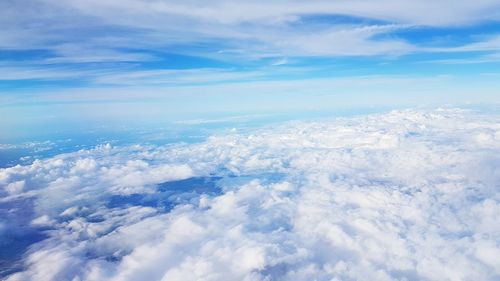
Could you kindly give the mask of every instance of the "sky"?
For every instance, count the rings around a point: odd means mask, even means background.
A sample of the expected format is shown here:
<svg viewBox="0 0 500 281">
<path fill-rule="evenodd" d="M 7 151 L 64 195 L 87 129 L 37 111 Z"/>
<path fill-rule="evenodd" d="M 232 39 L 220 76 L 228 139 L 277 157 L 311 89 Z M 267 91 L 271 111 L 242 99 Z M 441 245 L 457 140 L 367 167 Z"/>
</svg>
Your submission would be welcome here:
<svg viewBox="0 0 500 281">
<path fill-rule="evenodd" d="M 500 0 L 294 0 L 208 0 L 0 0 L 0 279 L 10 281 L 81 281 L 202 280 L 206 281 L 343 280 L 454 280 L 500 280 Z"/>
<path fill-rule="evenodd" d="M 237 115 L 286 114 L 304 112 L 345 110 L 351 108 L 398 107 L 421 105 L 465 104 L 484 105 L 498 104 L 500 73 L 500 2 L 495 0 L 465 1 L 398 1 L 390 0 L 368 1 L 276 1 L 169 1 L 111 0 L 89 1 L 7 0 L 0 4 L 0 129 L 5 132 L 3 142 L 16 141 L 27 134 L 60 127 L 92 127 L 105 123 L 110 126 L 134 122 L 141 124 L 163 121 L 182 121 L 196 119 L 231 118 Z"/>
</svg>

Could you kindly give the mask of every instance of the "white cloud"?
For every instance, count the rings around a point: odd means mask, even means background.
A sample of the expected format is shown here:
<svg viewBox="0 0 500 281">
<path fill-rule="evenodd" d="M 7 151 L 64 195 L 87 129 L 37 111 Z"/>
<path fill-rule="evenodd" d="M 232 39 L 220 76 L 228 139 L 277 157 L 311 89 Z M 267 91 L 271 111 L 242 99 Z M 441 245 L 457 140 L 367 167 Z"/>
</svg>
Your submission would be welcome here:
<svg viewBox="0 0 500 281">
<path fill-rule="evenodd" d="M 208 3 L 201 1 L 191 1 L 179 3 L 172 1 L 152 1 L 146 2 L 138 0 L 133 0 L 117 2 L 112 0 L 104 1 L 83 1 L 75 0 L 62 4 L 78 9 L 84 13 L 100 16 L 108 20 L 126 24 L 135 18 L 120 17 L 109 13 L 114 9 L 119 13 L 139 17 L 149 16 L 149 20 L 144 21 L 144 25 L 161 19 L 160 15 L 169 15 L 173 17 L 185 17 L 210 22 L 232 24 L 261 21 L 265 23 L 281 23 L 297 19 L 293 16 L 307 14 L 338 14 L 392 21 L 398 21 L 415 24 L 438 25 L 460 24 L 477 21 L 498 19 L 498 2 L 493 0 L 483 0 L 472 3 L 465 1 L 404 1 L 384 0 L 375 2 L 366 0 L 350 1 L 317 1 L 313 2 L 307 1 L 256 1 L 252 2 L 242 1 L 227 2 L 223 1 L 215 1 Z"/>
<path fill-rule="evenodd" d="M 3 48 L 23 50 L 30 49 L 46 49 L 54 54 L 42 63 L 115 62 L 147 61 L 155 58 L 144 50 L 168 50 L 169 46 L 190 45 L 186 48 L 175 48 L 176 52 L 228 59 L 235 56 L 247 58 L 292 56 L 395 55 L 418 51 L 417 47 L 400 39 L 373 39 L 377 35 L 388 34 L 395 30 L 416 26 L 456 26 L 500 19 L 499 4 L 496 0 L 466 1 L 397 1 L 391 0 L 369 1 L 365 0 L 351 1 L 229 1 L 166 1 L 161 0 L 149 1 L 134 0 L 120 1 L 109 0 L 101 1 L 65 1 L 28 0 L 15 2 L 9 1 L 0 5 L 0 44 Z M 322 24 L 308 21 L 307 17 L 318 15 L 343 16 L 382 22 L 378 23 L 356 22 Z"/>
<path fill-rule="evenodd" d="M 478 114 L 462 110 L 439 109 L 432 111 L 403 110 L 384 114 L 311 123 L 298 122 L 259 130 L 250 133 L 213 136 L 203 143 L 157 147 L 134 146 L 121 148 L 108 145 L 37 161 L 31 165 L 0 169 L 0 184 L 6 187 L 1 203 L 31 197 L 34 201 L 33 225 L 48 227 L 49 238 L 32 246 L 25 259 L 25 271 L 11 275 L 7 280 L 360 280 L 492 280 L 500 276 L 500 266 L 495 258 L 500 250 L 499 194 L 497 185 L 500 180 L 500 129 L 498 116 Z M 137 193 L 159 202 L 168 200 L 155 184 L 195 176 L 207 177 L 212 175 L 223 176 L 217 183 L 223 190 L 221 194 L 192 194 L 168 213 L 155 205 L 119 203 L 112 206 L 107 203 L 112 196 L 129 196 Z M 180 186 L 169 200 L 188 195 L 197 183 Z M 8 188 L 23 181 L 23 188 Z"/>
</svg>

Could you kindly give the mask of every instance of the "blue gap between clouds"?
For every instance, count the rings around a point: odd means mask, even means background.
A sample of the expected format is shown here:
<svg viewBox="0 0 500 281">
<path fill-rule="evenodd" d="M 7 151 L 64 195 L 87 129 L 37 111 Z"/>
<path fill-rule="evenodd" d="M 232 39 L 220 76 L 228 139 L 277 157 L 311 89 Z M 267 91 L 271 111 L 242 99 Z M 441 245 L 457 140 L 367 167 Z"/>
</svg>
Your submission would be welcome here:
<svg viewBox="0 0 500 281">
<path fill-rule="evenodd" d="M 286 175 L 273 173 L 264 173 L 252 175 L 234 175 L 228 171 L 222 172 L 226 176 L 218 176 L 196 177 L 181 180 L 166 182 L 157 185 L 156 192 L 151 194 L 137 194 L 104 196 L 102 203 L 108 208 L 125 208 L 133 206 L 142 206 L 155 208 L 162 213 L 169 213 L 175 206 L 183 204 L 197 204 L 201 196 L 217 197 L 227 190 L 235 189 L 255 179 L 268 184 L 282 181 Z M 51 229 L 47 227 L 39 227 L 31 225 L 31 221 L 35 218 L 34 205 L 36 204 L 34 198 L 16 200 L 0 204 L 0 217 L 7 228 L 0 235 L 0 278 L 4 277 L 24 269 L 23 258 L 31 246 L 49 237 L 46 231 Z M 118 261 L 122 257 L 108 256 L 104 257 L 88 252 L 89 258 L 104 258 L 109 261 Z M 103 219 L 96 218 L 91 213 L 84 217 L 90 223 L 99 223 Z"/>
<path fill-rule="evenodd" d="M 0 234 L 0 278 L 4 277 L 24 269 L 23 260 L 24 255 L 32 245 L 49 237 L 46 233 L 47 227 L 38 227 L 31 225 L 31 221 L 35 218 L 34 207 L 35 202 L 33 198 L 15 200 L 4 203 L 0 203 L 0 217 L 5 228 Z M 197 177 L 181 180 L 162 183 L 157 186 L 157 192 L 149 194 L 113 195 L 105 198 L 105 206 L 109 208 L 123 208 L 133 206 L 146 206 L 155 208 L 162 212 L 169 212 L 176 206 L 180 204 L 185 204 L 196 203 L 201 195 L 216 196 L 222 194 L 222 189 L 216 184 L 223 177 L 211 176 L 208 177 Z M 84 219 L 90 222 L 100 222 L 90 215 Z"/>
</svg>

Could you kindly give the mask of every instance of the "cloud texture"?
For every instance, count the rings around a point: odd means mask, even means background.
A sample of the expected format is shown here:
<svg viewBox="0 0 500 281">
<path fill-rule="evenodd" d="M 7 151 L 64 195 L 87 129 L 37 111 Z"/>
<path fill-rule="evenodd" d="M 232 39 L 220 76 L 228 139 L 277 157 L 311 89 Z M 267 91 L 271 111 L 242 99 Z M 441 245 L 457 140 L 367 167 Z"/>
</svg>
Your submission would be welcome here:
<svg viewBox="0 0 500 281">
<path fill-rule="evenodd" d="M 39 67 L 60 63 L 134 62 L 155 60 L 161 51 L 174 49 L 174 53 L 193 54 L 205 57 L 250 59 L 287 56 L 362 56 L 393 55 L 431 51 L 416 43 L 393 35 L 393 32 L 420 27 L 450 27 L 465 26 L 488 22 L 500 21 L 500 6 L 497 0 L 459 1 L 401 1 L 387 0 L 369 1 L 365 0 L 347 1 L 288 1 L 284 0 L 262 1 L 184 1 L 156 0 L 152 1 L 136 0 L 116 1 L 112 0 L 94 1 L 81 1 L 20 0 L 0 2 L 0 49 L 15 50 L 46 50 L 48 57 L 35 60 Z M 30 74 L 43 77 L 52 73 L 39 73 L 40 69 L 31 69 Z M 54 76 L 64 75 L 65 69 L 55 71 Z M 482 38 L 479 45 L 486 43 L 489 38 Z M 498 51 L 498 44 L 492 48 Z M 477 37 L 485 37 L 483 33 Z"/>
<path fill-rule="evenodd" d="M 108 145 L 37 161 L 27 166 L 18 166 L 0 170 L 1 206 L 15 214 L 15 202 L 30 202 L 29 224 L 22 226 L 16 217 L 0 222 L 0 234 L 3 240 L 16 229 L 20 231 L 37 230 L 48 237 L 31 245 L 22 259 L 23 270 L 8 276 L 7 280 L 356 280 L 494 280 L 500 278 L 500 205 L 499 201 L 500 165 L 500 119 L 496 116 L 479 114 L 461 110 L 438 110 L 434 111 L 406 110 L 377 115 L 311 123 L 292 123 L 278 127 L 271 127 L 248 133 L 234 133 L 211 137 L 203 143 L 185 145 L 112 147 Z"/>
</svg>

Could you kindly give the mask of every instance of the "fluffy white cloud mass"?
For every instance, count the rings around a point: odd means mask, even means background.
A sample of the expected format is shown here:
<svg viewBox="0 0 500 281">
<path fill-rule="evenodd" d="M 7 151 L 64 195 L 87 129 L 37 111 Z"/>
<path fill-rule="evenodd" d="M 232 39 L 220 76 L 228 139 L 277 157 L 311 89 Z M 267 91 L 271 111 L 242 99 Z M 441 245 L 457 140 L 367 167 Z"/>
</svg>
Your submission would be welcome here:
<svg viewBox="0 0 500 281">
<path fill-rule="evenodd" d="M 112 147 L 108 145 L 37 161 L 27 166 L 18 166 L 0 170 L 1 204 L 11 215 L 0 218 L 0 238 L 28 231 L 41 233 L 46 236 L 26 249 L 19 272 L 8 275 L 7 280 L 170 280 L 499 280 L 500 273 L 500 117 L 461 110 L 405 110 L 376 115 L 310 123 L 296 122 L 262 129 L 249 133 L 233 133 L 212 137 L 203 143 L 162 146 Z"/>
</svg>

